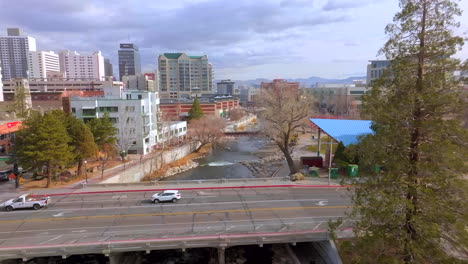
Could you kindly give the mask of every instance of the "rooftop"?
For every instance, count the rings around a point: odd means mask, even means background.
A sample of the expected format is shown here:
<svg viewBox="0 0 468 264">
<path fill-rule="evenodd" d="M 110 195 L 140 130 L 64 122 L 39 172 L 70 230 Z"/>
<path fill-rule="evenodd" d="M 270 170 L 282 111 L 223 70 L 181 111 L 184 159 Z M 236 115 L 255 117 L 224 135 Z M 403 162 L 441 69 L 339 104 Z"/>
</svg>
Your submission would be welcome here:
<svg viewBox="0 0 468 264">
<path fill-rule="evenodd" d="M 345 147 L 351 144 L 355 144 L 359 142 L 359 137 L 365 135 L 373 133 L 371 127 L 372 121 L 368 120 L 355 120 L 333 119 L 319 119 L 311 118 L 310 121 L 327 134 L 331 137 L 338 142 L 342 141 Z"/>
</svg>

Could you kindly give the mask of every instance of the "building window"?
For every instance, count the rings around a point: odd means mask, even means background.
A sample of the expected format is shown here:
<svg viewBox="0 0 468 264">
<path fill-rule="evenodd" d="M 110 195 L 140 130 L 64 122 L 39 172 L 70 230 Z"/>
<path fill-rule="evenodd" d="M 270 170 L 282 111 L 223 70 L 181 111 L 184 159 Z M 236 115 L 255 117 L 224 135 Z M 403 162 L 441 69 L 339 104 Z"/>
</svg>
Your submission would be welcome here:
<svg viewBox="0 0 468 264">
<path fill-rule="evenodd" d="M 83 109 L 82 112 L 83 110 L 83 115 L 86 116 L 95 116 L 96 114 L 96 109 Z"/>
<path fill-rule="evenodd" d="M 99 107 L 99 111 L 102 112 L 118 112 L 118 107 Z"/>
<path fill-rule="evenodd" d="M 357 94 L 363 94 L 366 92 L 362 91 L 350 91 L 350 94 L 354 95 Z"/>
<path fill-rule="evenodd" d="M 76 108 L 73 107 L 71 110 L 73 114 L 74 113 L 75 115 L 76 112 Z"/>
</svg>

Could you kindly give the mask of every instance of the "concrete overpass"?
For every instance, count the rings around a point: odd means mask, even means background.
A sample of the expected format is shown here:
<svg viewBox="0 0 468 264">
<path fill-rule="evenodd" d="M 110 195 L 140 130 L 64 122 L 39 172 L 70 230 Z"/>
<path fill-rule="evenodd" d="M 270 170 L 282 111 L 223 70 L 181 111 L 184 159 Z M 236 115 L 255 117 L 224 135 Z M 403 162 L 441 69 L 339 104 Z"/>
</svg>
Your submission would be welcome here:
<svg viewBox="0 0 468 264">
<path fill-rule="evenodd" d="M 61 256 L 65 258 L 71 255 L 96 253 L 108 255 L 115 264 L 118 253 L 133 251 L 146 251 L 166 249 L 180 249 L 208 247 L 218 248 L 221 264 L 226 248 L 239 245 L 282 243 L 294 243 L 310 241 L 328 241 L 327 220 L 343 217 L 350 203 L 345 190 L 338 187 L 314 188 L 281 187 L 271 188 L 258 188 L 186 190 L 182 192 L 183 198 L 176 204 L 153 204 L 148 200 L 155 191 L 107 192 L 80 194 L 61 194 L 52 197 L 53 201 L 48 208 L 36 211 L 0 212 L 0 260 L 15 259 L 27 260 L 32 258 L 44 256 Z M 350 223 L 345 221 L 343 228 L 349 227 Z"/>
</svg>

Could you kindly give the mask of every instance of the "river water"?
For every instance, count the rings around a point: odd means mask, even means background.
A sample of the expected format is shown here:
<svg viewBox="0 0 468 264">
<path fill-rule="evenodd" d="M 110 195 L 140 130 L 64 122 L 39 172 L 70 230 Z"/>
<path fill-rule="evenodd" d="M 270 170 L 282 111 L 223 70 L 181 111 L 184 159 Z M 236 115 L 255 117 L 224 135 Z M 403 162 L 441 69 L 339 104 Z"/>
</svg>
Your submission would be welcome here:
<svg viewBox="0 0 468 264">
<path fill-rule="evenodd" d="M 269 140 L 265 138 L 256 136 L 243 136 L 230 139 L 220 147 L 215 148 L 207 157 L 196 160 L 200 165 L 196 168 L 190 170 L 164 179 L 169 181 L 174 180 L 186 180 L 209 179 L 217 179 L 224 178 L 228 179 L 237 178 L 252 178 L 253 176 L 249 169 L 239 163 L 240 161 L 253 160 L 258 160 L 258 152 L 263 148 L 268 145 Z"/>
</svg>

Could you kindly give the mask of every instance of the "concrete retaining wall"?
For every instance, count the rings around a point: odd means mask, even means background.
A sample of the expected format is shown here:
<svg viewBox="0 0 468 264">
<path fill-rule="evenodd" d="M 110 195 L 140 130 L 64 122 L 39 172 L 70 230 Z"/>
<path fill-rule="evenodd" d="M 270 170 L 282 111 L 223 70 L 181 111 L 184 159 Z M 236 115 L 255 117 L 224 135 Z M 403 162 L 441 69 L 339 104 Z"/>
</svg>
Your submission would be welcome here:
<svg viewBox="0 0 468 264">
<path fill-rule="evenodd" d="M 187 144 L 172 149 L 161 152 L 154 153 L 151 157 L 143 160 L 138 164 L 119 173 L 112 177 L 111 177 L 101 183 L 132 183 L 139 182 L 145 175 L 153 172 L 160 168 L 161 164 L 161 160 L 163 160 L 163 163 L 169 163 L 180 159 L 194 151 L 199 144 Z"/>
</svg>

